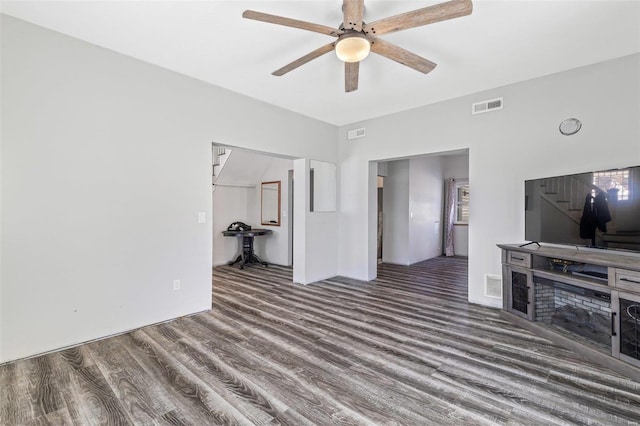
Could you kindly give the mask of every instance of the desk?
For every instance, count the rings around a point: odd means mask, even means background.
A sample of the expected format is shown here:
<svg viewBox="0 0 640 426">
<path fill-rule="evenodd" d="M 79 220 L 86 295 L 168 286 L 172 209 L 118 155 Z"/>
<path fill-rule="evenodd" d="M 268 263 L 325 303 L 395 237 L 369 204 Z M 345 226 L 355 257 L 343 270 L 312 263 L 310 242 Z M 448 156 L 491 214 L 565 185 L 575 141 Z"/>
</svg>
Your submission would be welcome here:
<svg viewBox="0 0 640 426">
<path fill-rule="evenodd" d="M 240 262 L 240 270 L 246 265 L 249 265 L 254 263 L 258 263 L 265 267 L 269 264 L 263 261 L 254 253 L 253 246 L 253 241 L 255 236 L 271 235 L 273 230 L 263 229 L 251 229 L 253 230 L 241 231 L 238 230 L 234 231 L 223 231 L 223 236 L 234 237 L 242 237 L 242 248 L 241 252 L 236 259 L 228 263 L 228 265 L 233 265 L 236 263 Z"/>
</svg>

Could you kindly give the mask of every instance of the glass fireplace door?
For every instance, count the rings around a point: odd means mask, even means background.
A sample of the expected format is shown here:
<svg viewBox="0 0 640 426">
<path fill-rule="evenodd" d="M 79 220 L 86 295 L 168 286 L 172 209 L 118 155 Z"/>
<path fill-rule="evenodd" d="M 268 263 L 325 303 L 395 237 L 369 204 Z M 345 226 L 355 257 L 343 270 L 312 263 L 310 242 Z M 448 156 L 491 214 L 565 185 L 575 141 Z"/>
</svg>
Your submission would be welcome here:
<svg viewBox="0 0 640 426">
<path fill-rule="evenodd" d="M 505 266 L 506 270 L 507 284 L 506 288 L 507 292 L 506 299 L 507 304 L 506 309 L 510 312 L 533 321 L 535 317 L 534 308 L 535 304 L 534 297 L 534 286 L 532 278 L 532 274 L 530 270 L 523 268 L 511 266 Z"/>
<path fill-rule="evenodd" d="M 614 346 L 614 356 L 618 356 L 622 360 L 640 366 L 640 296 L 620 292 L 616 292 L 615 302 L 616 310 L 617 319 L 614 319 L 612 330 Z"/>
</svg>

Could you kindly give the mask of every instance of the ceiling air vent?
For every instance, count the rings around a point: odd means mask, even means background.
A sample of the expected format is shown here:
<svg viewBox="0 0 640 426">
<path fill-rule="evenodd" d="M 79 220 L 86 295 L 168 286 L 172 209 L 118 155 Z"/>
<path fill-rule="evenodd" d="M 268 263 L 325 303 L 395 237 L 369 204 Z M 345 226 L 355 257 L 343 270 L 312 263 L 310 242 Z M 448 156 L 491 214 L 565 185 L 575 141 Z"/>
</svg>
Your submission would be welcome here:
<svg viewBox="0 0 640 426">
<path fill-rule="evenodd" d="M 499 110 L 503 108 L 503 97 L 494 99 L 480 102 L 472 103 L 472 114 L 477 114 L 484 113 L 496 110 Z"/>
<path fill-rule="evenodd" d="M 348 139 L 350 140 L 360 138 L 366 136 L 365 128 L 358 128 L 360 129 L 356 129 L 350 130 L 348 132 Z"/>
</svg>

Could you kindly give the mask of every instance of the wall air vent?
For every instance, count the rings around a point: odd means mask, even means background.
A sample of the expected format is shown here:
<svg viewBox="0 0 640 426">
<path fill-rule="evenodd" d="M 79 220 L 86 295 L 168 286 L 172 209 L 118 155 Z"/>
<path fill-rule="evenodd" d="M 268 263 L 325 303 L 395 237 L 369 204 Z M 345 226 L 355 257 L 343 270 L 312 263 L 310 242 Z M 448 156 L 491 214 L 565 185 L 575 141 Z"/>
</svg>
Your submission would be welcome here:
<svg viewBox="0 0 640 426">
<path fill-rule="evenodd" d="M 502 298 L 502 277 L 498 275 L 485 274 L 485 296 L 488 297 L 500 299 Z"/>
<path fill-rule="evenodd" d="M 348 132 L 348 139 L 350 140 L 360 138 L 366 136 L 365 128 L 358 128 L 360 129 L 356 129 L 350 130 Z"/>
<path fill-rule="evenodd" d="M 503 98 L 501 97 L 495 99 L 478 102 L 472 104 L 472 114 L 478 114 L 503 109 Z"/>
</svg>

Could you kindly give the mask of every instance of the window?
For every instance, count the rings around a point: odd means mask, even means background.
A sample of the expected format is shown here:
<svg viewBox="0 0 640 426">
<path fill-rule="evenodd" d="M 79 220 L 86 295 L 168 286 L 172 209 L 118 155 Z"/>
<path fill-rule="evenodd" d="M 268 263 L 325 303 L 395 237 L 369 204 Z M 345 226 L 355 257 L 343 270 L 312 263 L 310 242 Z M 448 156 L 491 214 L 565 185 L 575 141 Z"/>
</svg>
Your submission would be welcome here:
<svg viewBox="0 0 640 426">
<path fill-rule="evenodd" d="M 620 201 L 629 200 L 630 192 L 630 188 L 629 169 L 624 169 L 620 170 L 613 170 L 593 173 L 593 185 L 598 187 L 604 191 L 607 192 L 614 188 L 618 190 L 618 195 L 617 199 Z"/>
<path fill-rule="evenodd" d="M 469 184 L 467 180 L 459 180 L 455 182 L 455 201 L 456 211 L 455 224 L 468 224 L 469 218 Z"/>
</svg>

